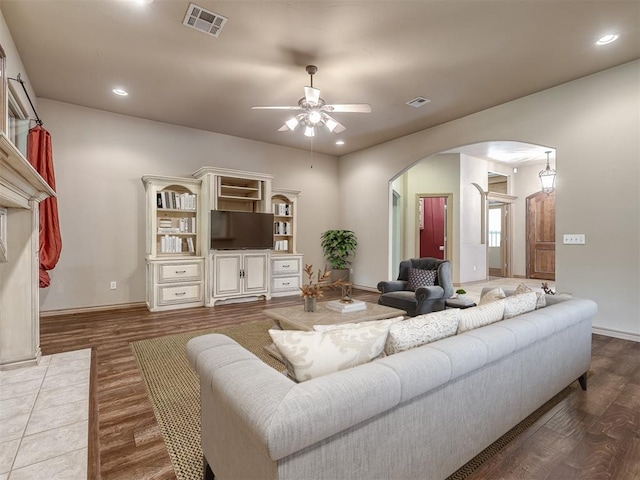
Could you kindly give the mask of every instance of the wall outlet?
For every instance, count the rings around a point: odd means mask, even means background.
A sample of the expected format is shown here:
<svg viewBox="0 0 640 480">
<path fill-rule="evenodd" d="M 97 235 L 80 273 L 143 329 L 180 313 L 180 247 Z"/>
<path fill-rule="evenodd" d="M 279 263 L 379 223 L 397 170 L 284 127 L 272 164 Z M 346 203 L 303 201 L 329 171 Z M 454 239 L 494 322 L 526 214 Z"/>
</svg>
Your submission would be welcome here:
<svg viewBox="0 0 640 480">
<path fill-rule="evenodd" d="M 115 290 L 117 287 L 117 282 L 115 281 L 111 281 L 110 284 L 110 288 L 111 290 Z"/>
</svg>

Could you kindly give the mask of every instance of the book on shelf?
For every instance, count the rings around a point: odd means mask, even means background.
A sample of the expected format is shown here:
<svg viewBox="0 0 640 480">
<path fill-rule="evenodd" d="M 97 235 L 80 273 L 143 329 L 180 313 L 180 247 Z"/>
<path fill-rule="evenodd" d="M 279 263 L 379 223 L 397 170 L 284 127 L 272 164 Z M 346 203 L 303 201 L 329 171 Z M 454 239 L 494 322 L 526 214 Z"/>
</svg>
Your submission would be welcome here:
<svg viewBox="0 0 640 480">
<path fill-rule="evenodd" d="M 326 303 L 328 309 L 342 313 L 348 313 L 366 310 L 366 303 L 362 301 L 358 300 L 353 300 L 349 303 L 344 303 L 339 300 L 333 300 Z"/>
</svg>

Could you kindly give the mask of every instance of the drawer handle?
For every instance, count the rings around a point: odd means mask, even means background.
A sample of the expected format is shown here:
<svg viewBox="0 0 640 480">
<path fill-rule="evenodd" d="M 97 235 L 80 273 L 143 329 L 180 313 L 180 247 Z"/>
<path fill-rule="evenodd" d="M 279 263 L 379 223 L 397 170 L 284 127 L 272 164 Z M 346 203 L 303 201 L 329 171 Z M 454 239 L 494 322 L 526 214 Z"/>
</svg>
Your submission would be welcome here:
<svg viewBox="0 0 640 480">
<path fill-rule="evenodd" d="M 282 268 L 290 268 L 290 265 L 286 264 L 288 265 L 282 265 Z"/>
<path fill-rule="evenodd" d="M 283 282 L 282 284 L 286 286 L 290 285 L 290 282 Z"/>
<path fill-rule="evenodd" d="M 182 274 L 186 273 L 186 270 L 176 270 L 175 273 L 178 274 Z"/>
<path fill-rule="evenodd" d="M 186 295 L 186 292 L 177 292 L 173 294 L 176 296 L 181 296 Z"/>
</svg>

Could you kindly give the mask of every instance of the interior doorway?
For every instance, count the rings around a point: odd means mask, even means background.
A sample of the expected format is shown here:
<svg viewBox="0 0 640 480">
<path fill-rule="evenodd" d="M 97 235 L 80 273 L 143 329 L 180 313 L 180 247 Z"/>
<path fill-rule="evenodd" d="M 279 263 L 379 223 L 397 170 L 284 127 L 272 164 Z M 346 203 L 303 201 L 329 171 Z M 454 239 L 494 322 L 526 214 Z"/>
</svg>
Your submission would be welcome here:
<svg viewBox="0 0 640 480">
<path fill-rule="evenodd" d="M 555 281 L 555 191 L 549 194 L 538 192 L 526 198 L 526 220 L 527 230 L 526 234 L 527 242 L 527 277 L 531 278 Z"/>
<path fill-rule="evenodd" d="M 444 195 L 430 195 L 424 194 L 417 196 L 417 214 L 418 236 L 416 244 L 418 249 L 416 253 L 419 258 L 426 257 L 430 257 L 443 260 L 447 258 L 447 212 L 448 196 Z"/>
</svg>

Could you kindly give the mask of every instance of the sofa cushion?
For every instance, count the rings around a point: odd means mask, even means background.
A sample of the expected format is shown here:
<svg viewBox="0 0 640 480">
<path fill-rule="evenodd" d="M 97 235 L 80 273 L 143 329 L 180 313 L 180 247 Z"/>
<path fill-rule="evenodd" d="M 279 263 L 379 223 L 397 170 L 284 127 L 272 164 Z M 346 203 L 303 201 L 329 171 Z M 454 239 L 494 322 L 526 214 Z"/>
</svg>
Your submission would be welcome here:
<svg viewBox="0 0 640 480">
<path fill-rule="evenodd" d="M 536 309 L 541 308 L 546 306 L 546 296 L 544 292 L 535 292 L 537 301 L 536 302 Z M 523 283 L 520 283 L 514 291 L 514 295 L 518 295 L 518 294 L 531 292 L 535 291 L 530 288 L 530 287 Z"/>
<path fill-rule="evenodd" d="M 418 287 L 425 286 L 434 286 L 437 273 L 436 270 L 426 270 L 414 268 L 409 267 L 408 272 L 408 276 L 407 289 L 413 291 L 417 290 Z"/>
<path fill-rule="evenodd" d="M 388 355 L 411 349 L 455 334 L 457 330 L 460 317 L 460 309 L 449 309 L 442 311 L 420 315 L 404 321 L 395 323 L 390 326 L 389 332 L 384 351 Z"/>
<path fill-rule="evenodd" d="M 490 290 L 483 294 L 480 299 L 478 305 L 482 305 L 498 300 L 502 299 L 506 297 L 504 290 L 500 286 Z"/>
<path fill-rule="evenodd" d="M 514 317 L 518 315 L 532 311 L 536 309 L 537 300 L 535 292 L 531 291 L 532 292 L 523 293 L 516 295 L 511 295 L 502 300 L 504 307 L 504 318 L 506 319 Z"/>
<path fill-rule="evenodd" d="M 460 313 L 460 320 L 457 332 L 459 334 L 464 332 L 470 330 L 502 320 L 504 313 L 504 300 L 494 301 L 473 307 L 461 310 Z"/>
<path fill-rule="evenodd" d="M 299 382 L 307 380 L 369 362 L 379 356 L 383 351 L 390 326 L 394 320 L 379 321 L 374 325 L 365 325 L 348 328 L 343 328 L 321 332 L 315 331 L 269 330 L 269 334 L 282 357 L 291 378 Z"/>
</svg>

